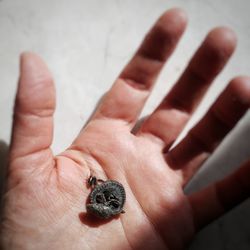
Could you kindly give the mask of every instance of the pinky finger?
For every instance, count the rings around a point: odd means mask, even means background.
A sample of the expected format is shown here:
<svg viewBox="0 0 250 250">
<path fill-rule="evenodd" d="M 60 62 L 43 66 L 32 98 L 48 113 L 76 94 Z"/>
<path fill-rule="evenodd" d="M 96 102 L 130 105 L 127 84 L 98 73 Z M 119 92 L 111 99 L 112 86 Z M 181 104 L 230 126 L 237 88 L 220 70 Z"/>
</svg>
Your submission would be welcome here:
<svg viewBox="0 0 250 250">
<path fill-rule="evenodd" d="M 239 204 L 245 200 L 250 197 L 250 160 L 245 163 L 237 170 L 225 178 L 217 182 L 210 185 L 202 190 L 190 195 L 189 197 L 190 203 L 193 209 L 193 213 L 195 225 L 197 229 L 199 229 L 205 226 Z"/>
</svg>

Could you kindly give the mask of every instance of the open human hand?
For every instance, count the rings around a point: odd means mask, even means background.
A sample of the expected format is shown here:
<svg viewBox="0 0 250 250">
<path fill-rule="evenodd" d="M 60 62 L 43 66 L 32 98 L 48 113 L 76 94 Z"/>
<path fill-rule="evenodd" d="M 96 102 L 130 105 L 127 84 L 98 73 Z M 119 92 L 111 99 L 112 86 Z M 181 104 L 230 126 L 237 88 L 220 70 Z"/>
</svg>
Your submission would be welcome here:
<svg viewBox="0 0 250 250">
<path fill-rule="evenodd" d="M 250 185 L 250 162 L 246 163 L 228 177 L 190 195 L 183 193 L 184 187 L 203 163 L 248 109 L 250 101 L 250 78 L 241 76 L 233 79 L 204 116 L 177 145 L 170 149 L 214 79 L 222 69 L 235 49 L 236 37 L 230 29 L 223 27 L 213 29 L 207 36 L 191 60 L 181 77 L 152 114 L 144 120 L 137 130 L 133 130 L 139 115 L 165 62 L 173 51 L 186 26 L 187 19 L 185 13 L 179 9 L 171 9 L 162 15 L 148 34 L 138 50 L 104 97 L 91 118 L 81 131 L 70 147 L 55 157 L 50 148 L 53 136 L 53 115 L 55 108 L 55 92 L 52 78 L 46 66 L 38 56 L 32 53 L 23 53 L 21 57 L 20 76 L 15 106 L 13 130 L 9 159 L 7 187 L 4 197 L 4 208 L 1 226 L 1 245 L 3 249 L 77 249 L 185 249 L 191 241 L 197 231 L 233 207 L 249 197 Z M 118 180 L 124 186 L 126 193 L 125 213 L 108 220 L 97 219 L 86 214 L 86 205 L 90 190 L 86 182 L 92 174 L 103 180 Z"/>
</svg>

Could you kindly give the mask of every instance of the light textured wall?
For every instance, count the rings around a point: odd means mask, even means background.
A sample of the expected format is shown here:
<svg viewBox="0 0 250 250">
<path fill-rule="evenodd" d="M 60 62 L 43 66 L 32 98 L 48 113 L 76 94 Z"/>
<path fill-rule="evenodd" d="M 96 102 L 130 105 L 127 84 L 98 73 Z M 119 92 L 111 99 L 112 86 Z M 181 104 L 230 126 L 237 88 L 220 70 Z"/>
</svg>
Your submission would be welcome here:
<svg viewBox="0 0 250 250">
<path fill-rule="evenodd" d="M 163 11 L 174 6 L 184 7 L 189 16 L 189 26 L 175 53 L 166 66 L 151 97 L 146 106 L 143 115 L 152 111 L 167 90 L 171 87 L 206 34 L 213 27 L 219 25 L 227 25 L 234 29 L 238 36 L 238 48 L 230 62 L 221 75 L 217 78 L 200 107 L 184 132 L 197 121 L 233 76 L 241 74 L 250 74 L 250 20 L 249 16 L 250 8 L 250 0 L 171 0 L 167 1 L 161 0 L 72 0 L 0 0 L 0 139 L 8 144 L 10 136 L 13 104 L 18 76 L 18 55 L 25 50 L 31 50 L 36 52 L 44 58 L 53 73 L 57 90 L 57 108 L 55 116 L 55 131 L 53 147 L 54 152 L 58 153 L 70 144 L 88 118 L 99 99 L 110 86 L 123 67 L 132 55 L 149 28 Z M 196 238 L 191 248 L 192 250 L 199 249 L 205 250 L 216 249 L 238 250 L 250 249 L 250 204 L 248 200 L 238 208 L 206 228 Z M 221 177 L 236 167 L 245 159 L 250 156 L 250 115 L 248 114 L 240 123 L 217 151 L 215 155 L 205 163 L 204 167 L 186 190 L 190 191 L 205 185 L 210 181 Z"/>
</svg>

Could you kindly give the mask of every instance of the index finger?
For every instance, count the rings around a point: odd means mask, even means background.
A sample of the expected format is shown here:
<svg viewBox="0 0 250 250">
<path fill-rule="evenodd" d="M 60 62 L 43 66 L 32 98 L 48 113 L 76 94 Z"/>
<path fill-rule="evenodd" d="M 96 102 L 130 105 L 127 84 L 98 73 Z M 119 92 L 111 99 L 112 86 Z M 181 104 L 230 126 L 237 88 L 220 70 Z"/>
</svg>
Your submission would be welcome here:
<svg viewBox="0 0 250 250">
<path fill-rule="evenodd" d="M 105 118 L 111 118 L 125 121 L 131 127 L 133 126 L 145 103 L 151 91 L 156 79 L 165 63 L 172 53 L 185 29 L 187 21 L 186 14 L 182 10 L 174 8 L 168 11 L 163 14 L 149 32 L 148 34 L 132 59 L 121 73 L 120 75 L 104 98 L 104 99 L 94 114 L 92 119 Z"/>
</svg>

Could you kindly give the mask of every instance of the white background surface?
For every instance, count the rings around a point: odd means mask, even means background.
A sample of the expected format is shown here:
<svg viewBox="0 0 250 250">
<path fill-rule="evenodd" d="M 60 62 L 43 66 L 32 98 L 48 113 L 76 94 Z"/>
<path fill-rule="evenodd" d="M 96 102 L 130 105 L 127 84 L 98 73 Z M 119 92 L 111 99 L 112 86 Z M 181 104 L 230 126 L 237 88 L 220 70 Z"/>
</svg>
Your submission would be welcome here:
<svg viewBox="0 0 250 250">
<path fill-rule="evenodd" d="M 217 78 L 188 127 L 197 121 L 233 76 L 250 74 L 249 54 L 250 48 L 250 0 L 207 0 L 203 1 L 195 0 L 129 0 L 108 0 L 104 1 L 90 0 L 42 0 L 0 0 L 0 139 L 8 144 L 11 130 L 12 110 L 18 76 L 18 59 L 20 53 L 25 50 L 30 50 L 36 52 L 44 58 L 53 73 L 57 90 L 57 108 L 55 116 L 55 132 L 53 146 L 54 153 L 58 153 L 70 144 L 88 118 L 102 94 L 107 91 L 116 77 L 133 54 L 147 31 L 161 13 L 171 7 L 176 6 L 184 8 L 189 16 L 189 23 L 188 28 L 175 53 L 162 72 L 157 85 L 143 113 L 144 115 L 153 110 L 166 91 L 170 88 L 181 72 L 195 50 L 208 31 L 214 26 L 223 25 L 229 26 L 235 30 L 238 36 L 238 47 L 232 59 L 221 75 Z M 219 220 L 213 223 L 198 234 L 190 249 L 214 249 L 241 250 L 250 249 L 250 203 L 248 201 Z M 215 155 L 205 163 L 204 167 L 190 185 L 188 191 L 193 190 L 221 177 L 235 168 L 244 160 L 250 157 L 250 115 L 248 114 L 240 123 L 217 151 Z"/>
</svg>

